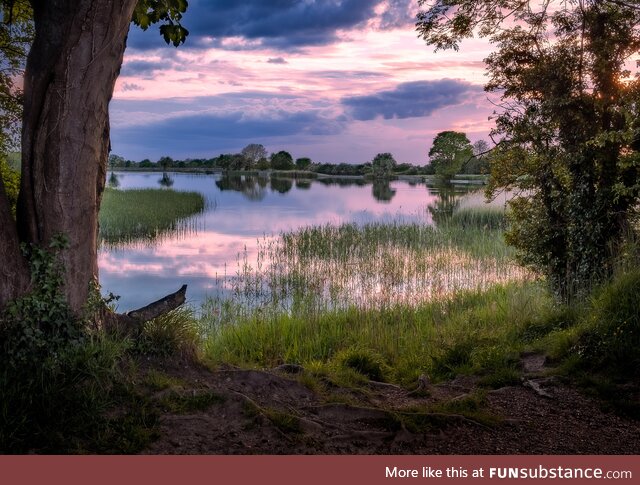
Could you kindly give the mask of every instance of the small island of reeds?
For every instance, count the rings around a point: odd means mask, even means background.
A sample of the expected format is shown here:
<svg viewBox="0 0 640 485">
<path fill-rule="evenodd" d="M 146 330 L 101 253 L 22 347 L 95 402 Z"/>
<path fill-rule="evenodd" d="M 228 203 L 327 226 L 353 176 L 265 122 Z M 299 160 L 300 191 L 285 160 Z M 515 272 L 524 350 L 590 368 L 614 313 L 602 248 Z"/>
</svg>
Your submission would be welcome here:
<svg viewBox="0 0 640 485">
<path fill-rule="evenodd" d="M 192 216 L 202 213 L 206 205 L 203 195 L 197 192 L 185 192 L 168 189 L 144 189 L 122 190 L 107 187 L 104 194 L 99 218 L 100 228 L 100 238 L 103 244 L 111 245 L 142 242 L 148 244 L 169 233 L 175 234 L 184 231 L 193 230 L 197 221 Z"/>
</svg>

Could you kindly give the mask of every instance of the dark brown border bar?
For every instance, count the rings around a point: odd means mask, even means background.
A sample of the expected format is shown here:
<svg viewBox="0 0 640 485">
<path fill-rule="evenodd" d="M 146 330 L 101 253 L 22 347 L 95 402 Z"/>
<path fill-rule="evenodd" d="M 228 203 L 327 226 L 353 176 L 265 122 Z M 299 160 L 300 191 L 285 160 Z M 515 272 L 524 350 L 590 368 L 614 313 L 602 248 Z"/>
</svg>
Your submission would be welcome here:
<svg viewBox="0 0 640 485">
<path fill-rule="evenodd" d="M 638 456 L 14 456 L 2 456 L 0 460 L 0 485 L 62 484 L 69 485 L 115 485 L 128 484 L 143 485 L 274 484 L 281 485 L 394 484 L 457 483 L 474 484 L 497 483 L 510 484 L 561 483 L 574 484 L 606 482 L 632 485 L 640 482 L 640 460 Z M 571 474 L 576 467 L 591 475 L 587 470 L 601 469 L 608 477 L 587 479 L 552 478 L 553 473 Z M 547 469 L 547 479 L 515 478 L 499 479 L 506 474 L 521 473 Z M 473 472 L 479 475 L 482 468 L 483 478 L 473 477 Z M 461 477 L 463 470 L 467 474 L 466 478 Z M 618 474 L 619 478 L 614 479 L 612 473 Z M 490 478 L 491 468 L 494 476 Z"/>
</svg>

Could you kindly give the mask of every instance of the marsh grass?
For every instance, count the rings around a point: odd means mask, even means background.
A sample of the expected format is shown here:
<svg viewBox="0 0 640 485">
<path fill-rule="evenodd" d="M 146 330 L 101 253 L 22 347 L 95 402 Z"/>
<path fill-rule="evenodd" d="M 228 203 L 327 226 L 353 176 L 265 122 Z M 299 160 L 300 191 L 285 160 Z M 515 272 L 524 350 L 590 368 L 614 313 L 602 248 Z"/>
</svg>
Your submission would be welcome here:
<svg viewBox="0 0 640 485">
<path fill-rule="evenodd" d="M 560 374 L 593 373 L 594 368 L 623 375 L 622 369 L 638 372 L 638 313 L 635 303 L 640 281 L 637 271 L 628 270 L 632 256 L 636 262 L 637 248 L 630 247 L 616 279 L 594 292 L 589 300 L 568 306 L 558 304 L 549 293 L 545 283 L 512 262 L 513 255 L 502 239 L 504 215 L 494 210 L 463 209 L 438 220 L 438 226 L 398 222 L 362 225 L 348 224 L 305 228 L 263 241 L 257 260 L 250 263 L 246 257 L 238 257 L 237 272 L 226 280 L 227 297 L 211 298 L 203 307 L 202 321 L 205 334 L 205 354 L 215 363 L 229 363 L 242 366 L 272 367 L 284 363 L 302 364 L 307 371 L 306 379 L 316 386 L 327 380 L 337 386 L 360 387 L 374 379 L 413 387 L 422 373 L 434 381 L 451 379 L 460 374 L 477 374 L 480 387 L 495 388 L 518 384 L 522 376 L 521 353 L 533 351 L 546 355 Z"/>
<path fill-rule="evenodd" d="M 99 216 L 101 243 L 111 247 L 117 247 L 129 244 L 152 244 L 167 236 L 186 234 L 196 231 L 198 227 L 198 218 L 193 216 L 203 213 L 206 206 L 204 198 L 199 192 L 183 192 L 165 189 L 149 189 L 119 190 L 112 188 L 107 188 L 104 193 Z"/>
<path fill-rule="evenodd" d="M 463 229 L 486 230 L 496 231 L 495 230 L 503 231 L 506 227 L 506 223 L 504 211 L 491 208 L 463 208 L 456 211 L 450 216 L 449 220 L 444 221 L 445 226 L 454 227 Z"/>
<path fill-rule="evenodd" d="M 202 320 L 208 336 L 205 353 L 215 362 L 270 367 L 284 362 L 301 364 L 315 375 L 325 375 L 354 385 L 371 379 L 412 385 L 422 373 L 437 381 L 463 373 L 477 373 L 483 376 L 488 388 L 515 381 L 520 353 L 532 343 L 519 338 L 530 329 L 546 326 L 540 320 L 553 311 L 553 301 L 542 284 L 512 262 L 511 252 L 504 244 L 501 233 L 503 216 L 466 210 L 435 227 L 424 224 L 402 223 L 310 227 L 283 234 L 275 241 L 267 241 L 254 266 L 239 258 L 237 274 L 229 279 L 230 297 L 209 300 L 204 306 Z"/>
<path fill-rule="evenodd" d="M 538 321 L 554 303 L 539 283 L 496 285 L 492 289 L 461 292 L 452 298 L 413 305 L 397 305 L 384 309 L 366 309 L 354 307 L 322 312 L 315 315 L 294 315 L 284 313 L 264 319 L 258 315 L 217 327 L 210 335 L 206 345 L 206 355 L 215 362 L 270 367 L 284 362 L 301 364 L 320 373 L 336 374 L 337 369 L 358 373 L 365 377 L 412 385 L 422 373 L 437 381 L 463 373 L 505 373 L 504 368 L 514 368 L 521 353 L 528 345 L 517 337 L 529 327 L 539 325 Z"/>
<path fill-rule="evenodd" d="M 282 234 L 277 238 L 266 238 L 258 242 L 257 258 L 251 262 L 246 254 L 238 256 L 236 273 L 221 280 L 222 291 L 204 304 L 205 317 L 211 325 L 246 318 L 268 318 L 269 314 L 285 314 L 312 316 L 328 311 L 353 307 L 365 309 L 385 309 L 399 304 L 410 305 L 448 297 L 459 291 L 484 289 L 503 282 L 531 279 L 532 275 L 512 262 L 512 252 L 505 244 L 502 237 L 503 214 L 495 211 L 479 211 L 465 210 L 436 227 L 430 224 L 398 221 L 388 223 L 327 225 L 308 227 Z"/>
</svg>

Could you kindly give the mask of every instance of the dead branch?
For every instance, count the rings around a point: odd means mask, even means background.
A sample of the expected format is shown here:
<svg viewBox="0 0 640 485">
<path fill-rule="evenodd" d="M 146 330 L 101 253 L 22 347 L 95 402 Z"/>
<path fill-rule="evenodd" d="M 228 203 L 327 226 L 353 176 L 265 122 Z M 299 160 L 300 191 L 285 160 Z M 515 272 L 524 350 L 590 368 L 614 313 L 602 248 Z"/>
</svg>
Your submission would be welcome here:
<svg viewBox="0 0 640 485">
<path fill-rule="evenodd" d="M 101 319 L 105 329 L 109 332 L 132 336 L 135 336 L 140 334 L 145 323 L 166 314 L 184 304 L 186 296 L 187 285 L 183 285 L 179 290 L 160 299 L 142 308 L 123 314 L 114 313 L 105 308 Z"/>
</svg>

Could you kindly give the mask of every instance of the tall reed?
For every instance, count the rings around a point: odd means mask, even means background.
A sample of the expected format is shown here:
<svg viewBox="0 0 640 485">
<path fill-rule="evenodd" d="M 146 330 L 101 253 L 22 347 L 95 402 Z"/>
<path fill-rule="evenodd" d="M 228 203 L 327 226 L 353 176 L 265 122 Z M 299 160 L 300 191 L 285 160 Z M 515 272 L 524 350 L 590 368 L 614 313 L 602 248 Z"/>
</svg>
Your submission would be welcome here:
<svg viewBox="0 0 640 485">
<path fill-rule="evenodd" d="M 500 217 L 483 212 L 474 213 L 466 211 L 438 226 L 402 222 L 313 226 L 281 234 L 277 239 L 265 238 L 258 242 L 259 249 L 256 261 L 250 261 L 245 253 L 238 258 L 236 272 L 221 284 L 226 294 L 210 300 L 206 305 L 209 310 L 231 320 L 251 316 L 254 312 L 278 314 L 284 312 L 318 312 L 355 306 L 361 308 L 386 308 L 400 303 L 411 304 L 442 298 L 462 290 L 482 290 L 498 283 L 529 278 L 530 274 L 511 261 L 512 253 L 502 239 Z"/>
</svg>

